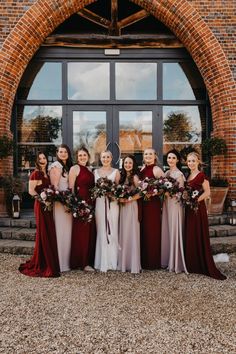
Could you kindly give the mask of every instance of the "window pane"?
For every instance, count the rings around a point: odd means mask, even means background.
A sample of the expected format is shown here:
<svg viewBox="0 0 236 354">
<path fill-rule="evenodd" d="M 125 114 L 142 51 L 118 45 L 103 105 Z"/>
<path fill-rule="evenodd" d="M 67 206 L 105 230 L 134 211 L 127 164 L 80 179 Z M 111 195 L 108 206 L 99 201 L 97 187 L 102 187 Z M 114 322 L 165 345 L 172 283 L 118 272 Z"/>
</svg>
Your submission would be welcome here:
<svg viewBox="0 0 236 354">
<path fill-rule="evenodd" d="M 21 81 L 20 86 L 18 90 L 18 98 L 22 99 L 35 100 L 43 99 L 48 100 L 62 99 L 62 72 L 61 63 L 53 63 L 45 62 L 47 63 L 39 62 L 35 62 L 28 67 Z"/>
<path fill-rule="evenodd" d="M 119 133 L 119 145 L 121 152 L 121 157 L 122 159 L 126 154 L 134 154 L 139 165 L 142 165 L 142 151 L 151 146 L 152 146 L 152 111 L 120 111 L 119 114 L 119 122 L 120 126 Z M 122 160 L 121 158 L 120 164 L 122 164 Z"/>
<path fill-rule="evenodd" d="M 79 146 L 84 145 L 87 147 L 91 155 L 90 162 L 94 167 L 99 165 L 100 154 L 106 147 L 107 142 L 106 125 L 106 111 L 73 111 L 73 148 L 74 154 L 79 147 Z"/>
<path fill-rule="evenodd" d="M 163 63 L 163 98 L 173 100 L 188 100 L 205 99 L 205 91 L 203 82 L 197 69 L 193 64 L 186 62 L 179 63 Z"/>
<path fill-rule="evenodd" d="M 116 92 L 116 99 L 121 100 L 153 100 L 157 99 L 157 67 L 156 63 L 116 63 L 115 68 Z"/>
<path fill-rule="evenodd" d="M 62 141 L 62 134 L 61 130 L 62 120 L 62 106 L 18 106 L 17 111 L 17 119 L 18 139 L 18 143 L 49 143 L 60 144 Z"/>
<path fill-rule="evenodd" d="M 205 107 L 197 106 L 164 106 L 163 109 L 163 154 L 166 154 L 170 149 L 175 148 L 180 151 L 184 149 L 183 154 L 184 156 L 184 151 L 189 149 L 193 147 L 199 150 L 202 140 L 202 129 L 205 125 Z"/>
<path fill-rule="evenodd" d="M 23 173 L 23 176 L 25 172 L 29 172 L 35 168 L 35 163 L 38 152 L 43 151 L 47 154 L 49 163 L 53 162 L 56 158 L 56 147 L 55 145 L 51 145 L 39 144 L 41 145 L 33 144 L 29 145 L 25 144 L 22 144 L 18 145 L 18 171 Z"/>
<path fill-rule="evenodd" d="M 108 100 L 110 97 L 110 63 L 101 63 L 95 62 L 91 63 L 87 62 L 68 63 L 68 99 L 75 100 Z"/>
</svg>

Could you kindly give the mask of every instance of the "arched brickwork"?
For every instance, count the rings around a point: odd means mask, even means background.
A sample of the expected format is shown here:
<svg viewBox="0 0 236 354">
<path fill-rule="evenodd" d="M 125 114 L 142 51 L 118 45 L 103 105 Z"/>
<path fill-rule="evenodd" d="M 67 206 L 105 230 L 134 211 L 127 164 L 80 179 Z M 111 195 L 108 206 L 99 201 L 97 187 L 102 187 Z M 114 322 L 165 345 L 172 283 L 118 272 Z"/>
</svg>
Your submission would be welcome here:
<svg viewBox="0 0 236 354">
<path fill-rule="evenodd" d="M 236 181 L 233 181 L 234 169 L 233 164 L 236 159 L 236 155 L 233 155 L 233 127 L 235 124 L 235 114 L 233 103 L 236 99 L 236 92 L 235 85 L 230 68 L 224 53 L 219 43 L 210 29 L 197 12 L 187 0 L 131 0 L 145 9 L 171 29 L 182 42 L 188 50 L 198 67 L 205 82 L 208 92 L 211 104 L 213 118 L 214 132 L 215 135 L 223 135 L 227 140 L 229 148 L 232 150 L 227 158 L 227 164 L 222 165 L 222 169 L 227 177 L 231 177 L 231 186 L 236 189 Z M 74 13 L 96 0 L 38 0 L 29 8 L 16 25 L 3 44 L 0 54 L 0 131 L 9 134 L 11 112 L 15 94 L 22 75 L 29 61 L 46 37 L 61 23 Z"/>
</svg>

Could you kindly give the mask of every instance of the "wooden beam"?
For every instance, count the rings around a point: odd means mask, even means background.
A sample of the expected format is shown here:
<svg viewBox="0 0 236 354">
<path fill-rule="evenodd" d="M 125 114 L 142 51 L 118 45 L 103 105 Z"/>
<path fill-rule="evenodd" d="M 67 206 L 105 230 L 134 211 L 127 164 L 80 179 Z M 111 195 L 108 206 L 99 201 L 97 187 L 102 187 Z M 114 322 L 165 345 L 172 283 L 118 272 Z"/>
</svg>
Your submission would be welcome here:
<svg viewBox="0 0 236 354">
<path fill-rule="evenodd" d="M 117 36 L 121 34 L 120 33 L 118 26 L 118 0 L 111 0 L 111 24 L 109 28 L 109 35 Z"/>
<path fill-rule="evenodd" d="M 94 23 L 107 29 L 111 26 L 111 21 L 108 20 L 87 9 L 85 8 L 78 12 L 78 16 L 79 15 L 84 18 Z"/>
<path fill-rule="evenodd" d="M 141 20 L 149 16 L 150 15 L 147 11 L 143 10 L 140 11 L 135 13 L 125 18 L 118 22 L 118 25 L 119 29 L 132 25 L 132 24 Z"/>
<path fill-rule="evenodd" d="M 114 36 L 100 35 L 96 34 L 86 35 L 78 35 L 76 34 L 64 35 L 52 35 L 46 38 L 42 46 L 53 46 L 85 48 L 180 48 L 184 45 L 173 35 L 165 35 L 167 34 L 159 35 L 154 34 L 146 35 L 134 35 Z"/>
</svg>

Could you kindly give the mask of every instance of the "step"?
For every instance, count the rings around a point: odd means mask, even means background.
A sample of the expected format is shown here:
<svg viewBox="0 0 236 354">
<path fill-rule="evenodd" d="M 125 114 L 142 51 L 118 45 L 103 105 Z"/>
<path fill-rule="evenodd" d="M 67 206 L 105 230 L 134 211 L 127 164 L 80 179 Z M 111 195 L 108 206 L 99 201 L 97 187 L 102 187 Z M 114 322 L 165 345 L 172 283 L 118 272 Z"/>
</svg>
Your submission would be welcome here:
<svg viewBox="0 0 236 354">
<path fill-rule="evenodd" d="M 16 240 L 0 239 L 0 253 L 7 253 L 21 255 L 31 255 L 33 254 L 34 246 L 34 241 Z M 212 252 L 213 254 L 224 253 L 235 253 L 236 251 L 236 237 L 232 236 L 228 237 L 222 237 L 212 238 L 210 239 Z"/>
<path fill-rule="evenodd" d="M 232 236 L 236 236 L 236 225 L 230 225 L 227 224 L 223 225 L 219 225 L 209 226 L 209 231 L 210 237 L 223 237 Z"/>
<path fill-rule="evenodd" d="M 0 218 L 0 227 L 18 227 L 31 228 L 35 228 L 36 226 L 35 222 L 35 218 L 33 217 L 29 217 L 31 218 L 22 218 L 18 219 L 8 218 Z"/>
<path fill-rule="evenodd" d="M 16 240 L 0 239 L 0 253 L 7 253 L 21 255 L 32 255 L 33 253 L 35 241 Z"/>
<path fill-rule="evenodd" d="M 27 228 L 5 227 L 0 227 L 0 239 L 10 239 L 19 240 L 34 241 L 35 239 L 35 237 L 36 229 Z"/>
</svg>

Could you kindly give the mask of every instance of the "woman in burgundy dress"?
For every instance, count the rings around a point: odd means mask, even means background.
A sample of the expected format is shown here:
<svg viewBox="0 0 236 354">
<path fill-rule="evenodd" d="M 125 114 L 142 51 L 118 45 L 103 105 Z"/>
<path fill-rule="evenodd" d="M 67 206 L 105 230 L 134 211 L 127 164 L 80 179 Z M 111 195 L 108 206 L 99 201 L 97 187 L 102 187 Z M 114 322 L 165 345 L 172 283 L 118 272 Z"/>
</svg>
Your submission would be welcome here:
<svg viewBox="0 0 236 354">
<path fill-rule="evenodd" d="M 151 269 L 149 270 L 157 269 L 161 267 L 161 204 L 159 196 L 153 196 L 147 201 L 143 201 L 142 206 L 141 234 L 141 265 L 143 269 Z M 143 158 L 145 166 L 142 169 L 140 175 L 140 179 L 143 180 L 147 177 L 150 178 L 158 178 L 164 176 L 164 172 L 156 165 L 157 161 L 157 156 L 155 150 L 150 148 L 144 150 Z"/>
<path fill-rule="evenodd" d="M 85 222 L 78 220 L 80 219 L 73 218 L 72 233 L 71 247 L 70 264 L 71 269 L 79 268 L 88 271 L 94 271 L 93 267 L 94 263 L 95 249 L 96 237 L 95 224 L 94 219 L 90 222 Z M 84 200 L 91 205 L 92 203 L 89 190 L 94 187 L 94 175 L 87 166 L 89 161 L 90 155 L 88 151 L 85 147 L 81 147 L 77 152 L 77 158 L 78 164 L 72 167 L 71 168 L 69 174 L 69 186 L 80 198 Z"/>
<path fill-rule="evenodd" d="M 44 210 L 43 206 L 36 198 L 34 206 L 34 209 L 36 221 L 36 234 L 34 254 L 30 260 L 25 263 L 20 265 L 19 271 L 25 275 L 36 277 L 58 277 L 60 273 L 57 249 L 57 243 L 52 211 Z M 35 171 L 31 174 L 29 184 L 29 194 L 35 197 L 41 193 L 43 189 L 49 187 L 50 181 L 47 171 L 48 160 L 43 152 L 38 152 Z"/>
<path fill-rule="evenodd" d="M 185 254 L 186 266 L 189 272 L 207 275 L 216 279 L 223 280 L 227 278 L 216 268 L 211 252 L 209 236 L 209 232 L 208 219 L 205 202 L 204 200 L 210 196 L 210 189 L 209 182 L 204 173 L 199 170 L 199 166 L 201 162 L 199 156 L 195 151 L 187 155 L 187 164 L 190 170 L 190 173 L 187 180 L 188 185 L 199 192 L 198 203 L 198 209 L 196 211 L 187 206 L 186 210 L 185 227 L 185 237 L 186 241 Z"/>
</svg>

